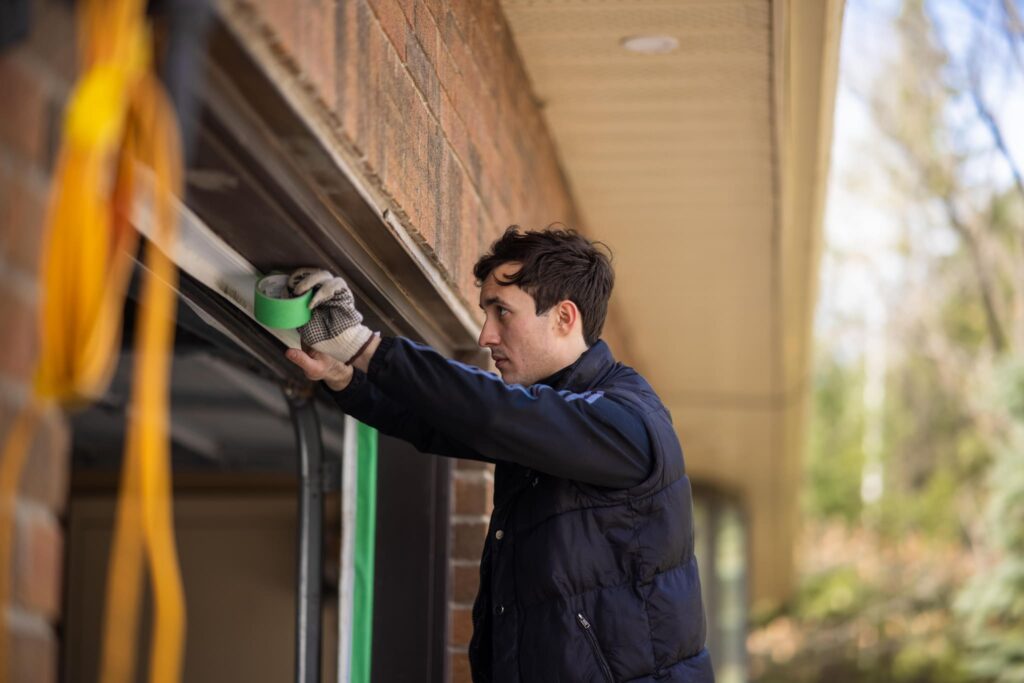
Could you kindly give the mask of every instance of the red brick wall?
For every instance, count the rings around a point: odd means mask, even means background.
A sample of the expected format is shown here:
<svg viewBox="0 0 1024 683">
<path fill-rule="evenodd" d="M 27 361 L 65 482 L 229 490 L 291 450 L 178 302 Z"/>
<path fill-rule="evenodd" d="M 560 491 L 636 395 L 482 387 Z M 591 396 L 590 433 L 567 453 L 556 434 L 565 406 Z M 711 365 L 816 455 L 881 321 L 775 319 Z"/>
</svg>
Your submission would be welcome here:
<svg viewBox="0 0 1024 683">
<path fill-rule="evenodd" d="M 398 216 L 474 312 L 476 292 L 470 269 L 478 256 L 508 223 L 540 228 L 555 220 L 576 225 L 575 210 L 552 144 L 497 1 L 329 0 L 228 0 L 220 5 L 229 22 L 247 21 L 272 48 L 273 57 L 286 65 L 343 144 L 358 156 L 362 177 L 390 200 Z M 5 108 L 0 120 L 0 293 L 12 302 L 4 320 L 6 349 L 0 360 L 0 434 L 7 434 L 6 422 L 25 399 L 33 349 L 33 317 L 38 296 L 35 274 L 45 191 L 74 60 L 71 6 L 61 0 L 37 0 L 31 38 L 0 56 L 0 92 L 17 106 Z M 54 626 L 58 623 L 62 542 L 59 518 L 66 495 L 68 448 L 66 427 L 60 418 L 50 416 L 45 436 L 36 444 L 18 502 L 15 601 L 7 616 L 16 634 L 13 681 L 31 683 L 56 679 Z M 490 467 L 460 462 L 452 481 L 450 662 L 454 681 L 469 681 L 465 652 L 471 630 L 470 609 L 477 585 L 477 564 L 490 510 L 493 476 Z"/>
<path fill-rule="evenodd" d="M 2 319 L 4 349 L 0 357 L 0 439 L 6 439 L 12 420 L 28 399 L 36 345 L 36 311 L 40 294 L 36 279 L 48 183 L 52 168 L 62 107 L 67 95 L 74 60 L 71 9 L 67 3 L 35 3 L 33 26 L 46 26 L 45 32 L 35 31 L 29 39 L 0 53 L 0 92 L 5 100 L 0 115 L 0 294 L 6 306 Z M 67 494 L 70 444 L 65 418 L 53 412 L 45 417 L 30 450 L 15 503 L 13 554 L 10 560 L 12 572 L 11 604 L 0 606 L 10 634 L 10 660 L 0 664 L 6 666 L 12 683 L 40 683 L 57 681 L 57 640 L 55 635 L 61 611 L 63 548 L 62 516 Z"/>
<path fill-rule="evenodd" d="M 357 153 L 364 178 L 392 200 L 405 227 L 415 234 L 474 312 L 477 293 L 470 268 L 481 253 L 511 222 L 537 229 L 557 220 L 576 227 L 575 209 L 554 148 L 497 0 L 353 0 L 338 3 L 314 0 L 286 4 L 275 0 L 238 0 L 228 5 L 229 20 L 255 23 L 276 57 L 289 67 L 345 146 Z M 472 630 L 470 611 L 478 583 L 478 564 L 491 506 L 493 475 L 491 467 L 461 462 L 453 477 L 450 583 L 449 655 L 453 681 L 470 681 L 465 650 Z"/>
<path fill-rule="evenodd" d="M 493 492 L 493 466 L 471 461 L 459 461 L 454 472 L 453 481 L 450 575 L 449 658 L 453 681 L 470 681 L 467 648 L 472 632 L 472 606 L 479 583 L 479 560 L 492 506 Z"/>
<path fill-rule="evenodd" d="M 321 108 L 343 143 L 358 153 L 364 177 L 393 201 L 405 227 L 421 238 L 425 247 L 474 310 L 476 293 L 470 269 L 480 253 L 510 223 L 539 228 L 555 221 L 576 224 L 575 210 L 553 146 L 497 0 L 464 1 L 356 0 L 338 3 L 314 0 L 286 4 L 272 0 L 237 1 L 226 10 L 233 20 L 256 23 L 280 60 L 288 64 Z"/>
</svg>

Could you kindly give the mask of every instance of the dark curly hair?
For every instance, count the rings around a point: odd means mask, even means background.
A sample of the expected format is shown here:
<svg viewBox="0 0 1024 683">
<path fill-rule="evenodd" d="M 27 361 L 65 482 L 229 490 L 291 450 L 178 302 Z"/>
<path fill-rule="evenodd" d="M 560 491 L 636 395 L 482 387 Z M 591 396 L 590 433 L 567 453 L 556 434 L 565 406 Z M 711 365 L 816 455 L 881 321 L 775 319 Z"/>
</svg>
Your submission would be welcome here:
<svg viewBox="0 0 1024 683">
<path fill-rule="evenodd" d="M 518 225 L 512 225 L 491 245 L 491 249 L 477 261 L 473 270 L 478 286 L 498 267 L 509 262 L 521 263 L 520 269 L 507 279 L 497 280 L 501 286 L 517 285 L 534 298 L 537 316 L 545 313 L 560 301 L 567 299 L 575 303 L 581 313 L 585 343 L 590 347 L 600 339 L 614 282 L 610 249 L 604 243 L 588 240 L 573 230 L 548 228 L 540 231 L 521 231 Z"/>
</svg>

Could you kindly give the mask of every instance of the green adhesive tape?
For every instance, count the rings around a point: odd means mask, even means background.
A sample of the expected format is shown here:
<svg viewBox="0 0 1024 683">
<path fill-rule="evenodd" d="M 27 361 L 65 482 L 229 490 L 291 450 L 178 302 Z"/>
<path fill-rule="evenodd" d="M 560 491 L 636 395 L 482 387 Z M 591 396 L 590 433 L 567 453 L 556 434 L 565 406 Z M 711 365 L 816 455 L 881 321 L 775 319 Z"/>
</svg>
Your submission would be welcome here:
<svg viewBox="0 0 1024 683">
<path fill-rule="evenodd" d="M 298 297 L 292 297 L 287 286 L 288 274 L 276 274 L 263 277 L 255 284 L 254 313 L 257 320 L 267 327 L 277 329 L 295 329 L 309 322 L 311 313 L 308 306 L 313 294 L 313 289 Z"/>
</svg>

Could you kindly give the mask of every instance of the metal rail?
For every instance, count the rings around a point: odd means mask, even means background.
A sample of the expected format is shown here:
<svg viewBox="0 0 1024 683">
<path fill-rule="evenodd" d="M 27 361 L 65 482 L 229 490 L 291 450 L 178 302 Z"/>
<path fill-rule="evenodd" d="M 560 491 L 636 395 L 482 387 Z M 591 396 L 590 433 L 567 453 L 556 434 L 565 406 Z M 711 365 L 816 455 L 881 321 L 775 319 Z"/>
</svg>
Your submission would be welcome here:
<svg viewBox="0 0 1024 683">
<path fill-rule="evenodd" d="M 289 404 L 299 450 L 299 467 L 300 483 L 299 498 L 300 510 L 297 585 L 296 641 L 295 679 L 297 683 L 316 683 L 320 682 L 321 642 L 323 539 L 323 454 L 318 417 L 311 396 L 286 387 L 285 394 Z"/>
</svg>

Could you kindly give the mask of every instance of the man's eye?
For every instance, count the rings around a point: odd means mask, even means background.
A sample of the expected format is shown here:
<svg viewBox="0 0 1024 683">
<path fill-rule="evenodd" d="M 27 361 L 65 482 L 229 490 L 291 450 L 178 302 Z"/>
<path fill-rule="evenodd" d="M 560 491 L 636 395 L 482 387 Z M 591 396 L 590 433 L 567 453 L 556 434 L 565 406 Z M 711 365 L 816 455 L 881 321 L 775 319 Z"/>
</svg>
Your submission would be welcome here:
<svg viewBox="0 0 1024 683">
<path fill-rule="evenodd" d="M 498 316 L 500 317 L 504 317 L 506 313 L 510 312 L 506 308 L 499 306 L 498 308 L 497 306 Z"/>
</svg>

